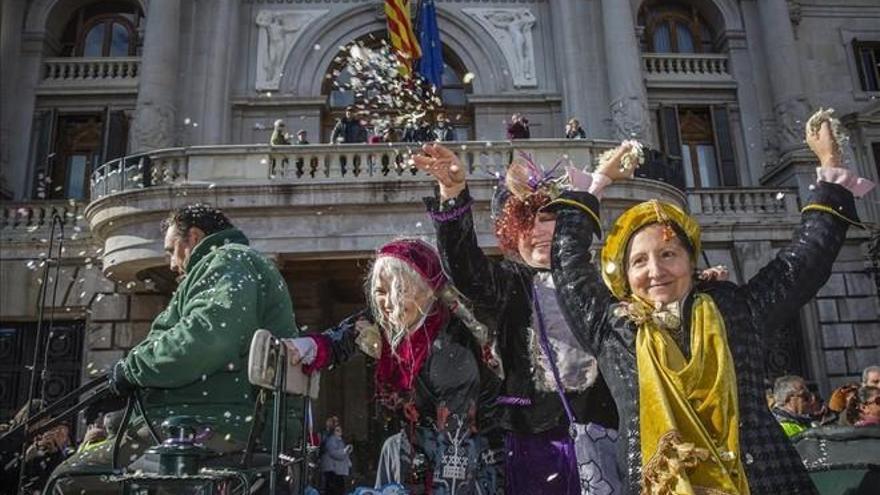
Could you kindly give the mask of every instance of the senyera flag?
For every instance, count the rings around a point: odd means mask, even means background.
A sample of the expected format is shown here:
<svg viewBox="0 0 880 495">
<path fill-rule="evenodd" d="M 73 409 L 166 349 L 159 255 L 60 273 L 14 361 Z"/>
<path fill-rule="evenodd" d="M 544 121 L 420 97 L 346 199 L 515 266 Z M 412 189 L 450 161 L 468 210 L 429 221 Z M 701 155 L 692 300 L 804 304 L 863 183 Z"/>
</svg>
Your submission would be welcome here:
<svg viewBox="0 0 880 495">
<path fill-rule="evenodd" d="M 406 0 L 385 0 L 384 7 L 387 18 L 388 28 L 392 46 L 399 60 L 401 73 L 405 75 L 411 74 L 413 61 L 421 58 L 421 50 L 417 39 L 414 33 L 412 21 L 410 15 L 410 2 Z"/>
</svg>

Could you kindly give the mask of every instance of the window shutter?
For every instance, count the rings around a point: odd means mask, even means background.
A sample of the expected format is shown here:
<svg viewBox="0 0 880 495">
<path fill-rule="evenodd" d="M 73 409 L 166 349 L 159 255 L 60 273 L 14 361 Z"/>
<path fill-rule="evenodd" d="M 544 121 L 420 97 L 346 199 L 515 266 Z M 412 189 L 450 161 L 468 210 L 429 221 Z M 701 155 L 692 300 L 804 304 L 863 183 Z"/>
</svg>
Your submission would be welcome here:
<svg viewBox="0 0 880 495">
<path fill-rule="evenodd" d="M 54 153 L 50 155 L 53 147 L 53 135 L 55 119 L 55 109 L 35 112 L 31 138 L 30 160 L 33 186 L 32 197 L 39 199 L 48 198 L 50 185 L 44 179 L 40 181 L 40 176 L 51 177 L 54 159 Z"/>
<path fill-rule="evenodd" d="M 107 134 L 107 138 L 104 159 L 105 163 L 111 160 L 124 156 L 127 149 L 128 131 L 129 123 L 124 111 L 113 111 L 108 112 L 109 116 L 106 130 Z"/>
<path fill-rule="evenodd" d="M 728 114 L 727 109 L 723 106 L 717 105 L 712 107 L 712 115 L 715 139 L 718 152 L 721 179 L 723 187 L 732 187 L 738 185 L 738 177 L 734 152 L 732 144 Z"/>
<path fill-rule="evenodd" d="M 685 187 L 684 175 L 682 167 L 682 155 L 677 108 L 674 106 L 661 106 L 659 110 L 660 132 L 660 138 L 662 147 L 668 162 L 668 175 L 670 183 L 682 189 L 686 188 Z"/>
</svg>

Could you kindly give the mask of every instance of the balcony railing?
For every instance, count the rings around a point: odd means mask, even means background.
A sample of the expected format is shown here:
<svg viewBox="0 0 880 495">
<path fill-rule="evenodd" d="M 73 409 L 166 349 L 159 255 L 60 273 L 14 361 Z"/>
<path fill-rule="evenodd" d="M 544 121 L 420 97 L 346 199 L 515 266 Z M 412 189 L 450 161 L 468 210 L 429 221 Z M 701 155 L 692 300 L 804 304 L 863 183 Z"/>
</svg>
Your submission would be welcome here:
<svg viewBox="0 0 880 495">
<path fill-rule="evenodd" d="M 54 215 L 58 215 L 62 225 L 76 229 L 85 225 L 83 213 L 86 203 L 72 200 L 53 200 L 51 201 L 17 202 L 4 202 L 2 208 L 2 219 L 0 219 L 0 231 L 4 236 L 29 233 L 51 228 Z"/>
<path fill-rule="evenodd" d="M 744 188 L 740 189 L 700 189 L 688 191 L 688 203 L 691 214 L 708 216 L 714 221 L 723 222 L 727 220 L 740 220 L 744 217 L 749 217 L 759 221 L 762 217 L 778 219 L 782 217 L 791 217 L 795 218 L 799 216 L 798 198 L 796 189 L 762 188 Z"/>
<path fill-rule="evenodd" d="M 650 84 L 679 83 L 731 83 L 735 81 L 730 72 L 728 55 L 724 54 L 680 54 L 658 53 L 645 53 L 641 55 L 646 81 Z"/>
<path fill-rule="evenodd" d="M 67 57 L 63 58 L 48 58 L 43 61 L 42 79 L 40 85 L 40 89 L 69 89 L 78 90 L 90 88 L 99 88 L 103 90 L 125 89 L 135 90 L 137 86 L 140 63 L 140 57 L 114 57 L 84 58 Z"/>
<path fill-rule="evenodd" d="M 412 166 L 410 155 L 418 150 L 418 146 L 409 142 L 378 145 L 355 144 L 349 145 L 270 146 L 258 145 L 207 146 L 158 150 L 138 155 L 125 157 L 108 162 L 94 171 L 91 178 L 91 197 L 94 201 L 110 194 L 163 185 L 189 183 L 223 184 L 273 182 L 306 184 L 326 182 L 395 181 L 416 181 L 429 180 L 425 174 Z M 561 160 L 568 160 L 576 167 L 592 166 L 595 156 L 616 144 L 609 141 L 575 140 L 530 140 L 521 142 L 499 141 L 450 143 L 450 147 L 466 166 L 469 174 L 479 178 L 491 178 L 504 171 L 512 156 L 519 150 L 530 152 L 537 162 L 550 166 Z"/>
</svg>

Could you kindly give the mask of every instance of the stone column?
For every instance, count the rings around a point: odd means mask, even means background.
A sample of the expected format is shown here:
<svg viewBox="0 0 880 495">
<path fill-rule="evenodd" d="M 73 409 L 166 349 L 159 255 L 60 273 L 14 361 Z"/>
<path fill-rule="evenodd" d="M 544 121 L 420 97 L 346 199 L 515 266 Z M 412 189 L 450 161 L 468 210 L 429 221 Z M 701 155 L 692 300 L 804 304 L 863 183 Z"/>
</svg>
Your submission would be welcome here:
<svg viewBox="0 0 880 495">
<path fill-rule="evenodd" d="M 594 13 L 598 14 L 598 3 L 573 0 L 557 0 L 550 10 L 552 19 L 554 46 L 556 55 L 558 80 L 563 96 L 563 119 L 578 118 L 590 138 L 607 138 L 607 98 L 601 56 L 600 24 Z M 563 123 L 559 124 L 558 134 L 563 132 Z M 600 29 L 594 29 L 598 24 Z"/>
<path fill-rule="evenodd" d="M 782 153 L 801 147 L 804 136 L 804 123 L 808 117 L 809 105 L 803 90 L 800 72 L 798 52 L 790 19 L 786 0 L 762 0 L 757 2 L 758 11 L 763 39 L 763 45 L 771 88 L 774 114 L 777 122 L 776 143 Z"/>
<path fill-rule="evenodd" d="M 648 112 L 647 97 L 641 65 L 641 55 L 635 30 L 634 17 L 631 3 L 627 0 L 602 0 L 602 16 L 609 88 L 611 100 L 612 135 L 616 139 L 624 139 L 635 138 L 647 142 L 651 140 L 650 121 Z"/>
<path fill-rule="evenodd" d="M 205 73 L 205 95 L 203 115 L 201 122 L 203 130 L 202 144 L 223 144 L 228 142 L 230 105 L 229 97 L 230 73 L 230 60 L 238 45 L 236 41 L 237 23 L 235 16 L 237 5 L 237 0 L 219 0 L 209 4 L 211 20 L 211 41 L 207 50 L 208 62 Z"/>
<path fill-rule="evenodd" d="M 175 141 L 177 84 L 180 43 L 180 0 L 151 0 L 146 18 L 145 38 L 140 70 L 137 103 L 134 120 L 130 136 L 130 151 L 135 152 L 173 146 Z"/>
</svg>

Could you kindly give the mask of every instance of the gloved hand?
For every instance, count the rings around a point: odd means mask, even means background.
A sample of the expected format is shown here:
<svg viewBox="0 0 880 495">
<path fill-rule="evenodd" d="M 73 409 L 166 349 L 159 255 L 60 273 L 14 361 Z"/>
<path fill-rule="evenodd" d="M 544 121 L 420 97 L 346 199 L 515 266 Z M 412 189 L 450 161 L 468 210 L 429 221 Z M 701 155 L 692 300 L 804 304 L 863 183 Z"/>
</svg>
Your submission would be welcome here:
<svg viewBox="0 0 880 495">
<path fill-rule="evenodd" d="M 119 397 L 127 397 L 137 388 L 135 384 L 130 381 L 126 375 L 124 370 L 123 361 L 119 359 L 113 366 L 110 371 L 108 378 L 111 391 Z"/>
</svg>

